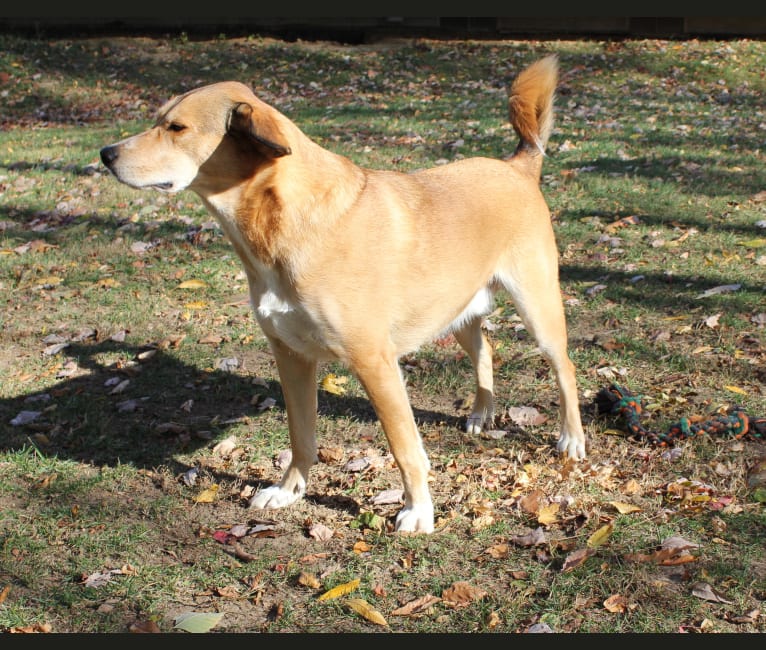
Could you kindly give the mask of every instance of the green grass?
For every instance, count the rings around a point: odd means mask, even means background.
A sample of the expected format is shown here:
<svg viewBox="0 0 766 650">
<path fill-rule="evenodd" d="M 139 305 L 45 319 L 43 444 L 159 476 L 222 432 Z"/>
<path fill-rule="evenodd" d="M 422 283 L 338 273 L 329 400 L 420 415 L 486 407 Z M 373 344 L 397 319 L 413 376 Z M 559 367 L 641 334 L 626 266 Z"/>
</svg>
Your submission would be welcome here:
<svg viewBox="0 0 766 650">
<path fill-rule="evenodd" d="M 758 41 L 416 41 L 362 46 L 279 41 L 261 38 L 190 40 L 182 34 L 160 39 L 24 39 L 0 35 L 0 306 L 0 631 L 116 633 L 151 624 L 168 633 L 183 612 L 223 613 L 213 632 L 383 632 L 349 608 L 347 598 L 363 598 L 382 614 L 393 632 L 522 632 L 539 623 L 559 632 L 762 632 L 766 579 L 763 543 L 766 524 L 756 471 L 764 441 L 706 437 L 681 442 L 672 453 L 629 438 L 616 419 L 595 413 L 594 397 L 613 380 L 645 395 L 645 426 L 659 432 L 683 416 L 708 416 L 735 404 L 763 417 L 766 349 L 763 319 L 766 276 L 763 112 L 765 45 Z M 165 99 L 203 83 L 238 78 L 299 124 L 312 139 L 364 166 L 408 171 L 471 155 L 507 157 L 517 144 L 507 122 L 507 86 L 523 66 L 551 51 L 559 54 L 561 71 L 555 122 L 542 177 L 561 253 L 561 283 L 590 449 L 588 459 L 571 468 L 555 454 L 558 402 L 555 382 L 504 294 L 489 319 L 496 360 L 497 430 L 506 433 L 472 438 L 461 433 L 473 389 L 473 370 L 452 340 L 442 339 L 401 361 L 430 464 L 438 531 L 429 537 L 393 534 L 397 504 L 375 504 L 372 498 L 401 484 L 382 431 L 359 383 L 339 364 L 327 363 L 318 372 L 347 378 L 342 395 L 319 389 L 318 438 L 323 460 L 313 468 L 306 499 L 263 520 L 245 507 L 249 490 L 279 479 L 278 455 L 290 445 L 277 370 L 248 305 L 246 280 L 230 246 L 195 196 L 140 193 L 116 182 L 99 163 L 99 148 L 146 127 Z M 654 562 L 664 541 L 677 536 L 696 546 L 687 562 Z M 532 406 L 549 419 L 541 425 L 518 426 L 507 414 L 511 406 Z M 224 546 L 215 535 L 261 524 L 274 529 Z M 391 612 L 429 594 L 438 600 L 414 616 L 396 616 Z M 319 602 L 319 593 L 358 578 L 359 586 L 345 597 Z M 478 591 L 459 606 L 446 598 L 451 586 L 465 581 Z M 349 471 L 345 463 L 365 456 L 375 461 L 363 472 Z M 527 545 L 514 541 L 540 527 L 544 540 Z M 41 412 L 25 426 L 10 425 L 21 411 Z M 719 603 L 698 596 L 700 582 L 721 595 Z M 311 537 L 315 523 L 334 532 L 328 541 Z M 609 524 L 612 532 L 596 547 L 587 541 Z M 569 569 L 572 554 L 590 548 L 591 556 Z M 195 500 L 212 485 L 218 488 L 212 504 Z M 383 529 L 367 528 L 367 512 L 383 519 Z M 103 573 L 110 579 L 91 587 L 85 579 Z M 704 294 L 722 285 L 740 285 L 736 291 Z M 195 290 L 179 286 L 192 278 L 206 283 Z M 216 446 L 230 437 L 234 446 L 223 453 Z M 621 514 L 616 504 L 630 504 L 638 510 Z M 194 485 L 182 478 L 194 468 Z"/>
</svg>

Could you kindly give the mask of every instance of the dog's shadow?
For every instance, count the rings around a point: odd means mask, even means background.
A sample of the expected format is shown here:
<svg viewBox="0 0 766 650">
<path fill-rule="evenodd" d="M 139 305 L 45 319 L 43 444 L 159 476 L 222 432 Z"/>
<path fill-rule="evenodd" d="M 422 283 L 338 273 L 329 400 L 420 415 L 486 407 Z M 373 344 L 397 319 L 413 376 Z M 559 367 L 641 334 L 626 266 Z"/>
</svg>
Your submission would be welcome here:
<svg viewBox="0 0 766 650">
<path fill-rule="evenodd" d="M 167 350 L 104 340 L 97 342 L 69 342 L 50 366 L 58 369 L 57 381 L 43 390 L 23 391 L 0 400 L 0 451 L 11 452 L 33 447 L 42 456 L 106 467 L 129 464 L 138 468 L 149 469 L 165 466 L 174 473 L 181 473 L 191 468 L 183 459 L 203 448 L 211 448 L 244 422 L 258 436 L 270 435 L 266 430 L 256 431 L 266 412 L 275 413 L 285 428 L 287 421 L 279 378 L 258 378 L 248 372 L 195 366 L 186 363 Z M 336 395 L 320 390 L 318 412 L 319 418 L 345 418 L 380 429 L 375 412 L 366 396 Z M 458 417 L 415 408 L 417 420 L 438 420 L 458 427 Z M 246 351 L 250 358 L 259 357 L 265 365 L 269 365 L 270 351 L 259 349 Z M 104 358 L 119 360 L 105 365 Z"/>
</svg>

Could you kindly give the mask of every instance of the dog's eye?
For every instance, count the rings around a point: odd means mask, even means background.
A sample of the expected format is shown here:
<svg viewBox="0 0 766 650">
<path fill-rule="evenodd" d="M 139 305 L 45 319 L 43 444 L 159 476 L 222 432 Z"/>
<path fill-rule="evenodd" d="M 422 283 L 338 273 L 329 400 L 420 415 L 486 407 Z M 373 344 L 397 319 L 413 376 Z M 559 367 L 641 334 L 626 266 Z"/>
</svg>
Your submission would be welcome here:
<svg viewBox="0 0 766 650">
<path fill-rule="evenodd" d="M 172 123 L 168 125 L 168 130 L 174 132 L 180 132 L 186 129 L 184 125 L 176 123 Z"/>
</svg>

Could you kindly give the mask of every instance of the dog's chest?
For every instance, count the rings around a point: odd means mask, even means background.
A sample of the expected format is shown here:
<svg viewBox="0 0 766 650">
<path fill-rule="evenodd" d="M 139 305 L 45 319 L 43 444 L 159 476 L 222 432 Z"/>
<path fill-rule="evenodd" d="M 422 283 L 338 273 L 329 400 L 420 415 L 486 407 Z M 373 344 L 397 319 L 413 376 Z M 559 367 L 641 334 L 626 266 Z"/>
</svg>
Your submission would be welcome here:
<svg viewBox="0 0 766 650">
<path fill-rule="evenodd" d="M 253 306 L 256 317 L 262 329 L 270 336 L 278 338 L 296 351 L 311 357 L 326 356 L 325 344 L 320 330 L 308 312 L 299 304 L 289 300 L 279 291 L 268 289 L 264 291 L 256 292 L 253 296 Z"/>
</svg>

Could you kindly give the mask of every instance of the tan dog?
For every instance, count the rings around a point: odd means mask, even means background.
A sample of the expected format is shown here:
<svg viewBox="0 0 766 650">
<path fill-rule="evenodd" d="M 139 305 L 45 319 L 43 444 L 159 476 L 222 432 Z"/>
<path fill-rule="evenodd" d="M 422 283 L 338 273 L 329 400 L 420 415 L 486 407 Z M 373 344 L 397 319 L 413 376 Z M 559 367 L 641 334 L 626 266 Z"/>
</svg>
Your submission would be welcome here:
<svg viewBox="0 0 766 650">
<path fill-rule="evenodd" d="M 311 141 L 290 119 L 257 98 L 245 85 L 231 81 L 204 86 L 169 100 L 159 111 L 154 127 L 100 150 L 101 159 L 119 181 L 136 188 L 152 188 L 166 192 L 193 190 L 219 222 L 245 267 L 254 313 L 274 352 L 287 409 L 293 458 L 280 483 L 257 492 L 249 504 L 256 508 L 279 508 L 294 502 L 305 493 L 310 467 L 316 463 L 317 361 L 334 359 L 345 363 L 361 382 L 379 418 L 402 476 L 405 504 L 396 519 L 396 531 L 430 533 L 434 528 L 434 512 L 427 482 L 429 467 L 397 359 L 439 335 L 451 331 L 475 365 L 477 396 L 465 430 L 475 435 L 494 418 L 491 348 L 481 329 L 482 318 L 493 308 L 493 292 L 503 287 L 509 292 L 527 328 L 552 366 L 559 387 L 561 427 L 557 450 L 577 460 L 585 457 L 586 444 L 580 418 L 574 368 L 568 356 L 566 326 L 558 279 L 558 253 L 548 209 L 539 188 L 543 155 L 553 125 L 553 100 L 558 68 L 555 56 L 547 56 L 524 70 L 512 85 L 509 101 L 511 123 L 521 141 L 508 161 L 476 157 L 409 174 L 365 169 Z"/>
</svg>

